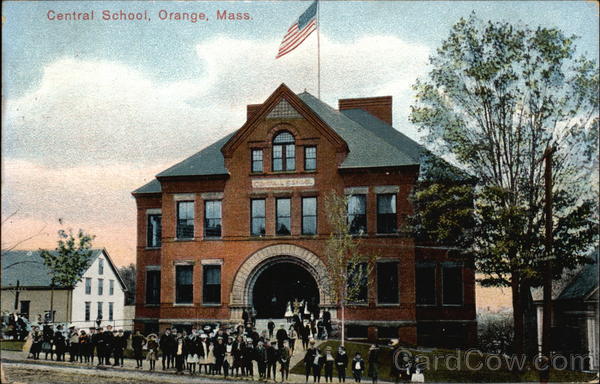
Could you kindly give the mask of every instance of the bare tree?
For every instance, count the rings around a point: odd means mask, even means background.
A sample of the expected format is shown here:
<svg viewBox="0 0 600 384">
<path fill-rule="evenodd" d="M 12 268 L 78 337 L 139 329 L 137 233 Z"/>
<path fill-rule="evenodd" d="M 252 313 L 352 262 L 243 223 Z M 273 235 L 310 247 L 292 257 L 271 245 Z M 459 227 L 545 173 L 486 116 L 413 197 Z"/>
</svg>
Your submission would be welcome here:
<svg viewBox="0 0 600 384">
<path fill-rule="evenodd" d="M 360 233 L 356 235 L 350 232 L 350 224 L 348 220 L 348 197 L 332 192 L 326 196 L 326 216 L 331 229 L 331 234 L 326 243 L 326 250 L 324 260 L 327 276 L 326 290 L 338 305 L 341 313 L 341 342 L 344 346 L 345 334 L 345 311 L 348 304 L 359 302 L 363 299 L 361 293 L 368 289 L 368 280 L 373 268 L 372 260 L 376 258 L 375 254 L 368 256 L 360 252 Z"/>
</svg>

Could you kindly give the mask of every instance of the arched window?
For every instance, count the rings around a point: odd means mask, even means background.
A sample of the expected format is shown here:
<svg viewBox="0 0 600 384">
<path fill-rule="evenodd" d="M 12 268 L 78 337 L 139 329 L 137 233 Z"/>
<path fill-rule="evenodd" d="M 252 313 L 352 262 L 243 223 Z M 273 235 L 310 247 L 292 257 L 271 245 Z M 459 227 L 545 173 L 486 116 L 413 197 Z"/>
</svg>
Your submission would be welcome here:
<svg viewBox="0 0 600 384">
<path fill-rule="evenodd" d="M 272 171 L 291 171 L 295 170 L 295 141 L 293 135 L 287 131 L 282 131 L 275 136 L 273 140 L 272 165 Z"/>
</svg>

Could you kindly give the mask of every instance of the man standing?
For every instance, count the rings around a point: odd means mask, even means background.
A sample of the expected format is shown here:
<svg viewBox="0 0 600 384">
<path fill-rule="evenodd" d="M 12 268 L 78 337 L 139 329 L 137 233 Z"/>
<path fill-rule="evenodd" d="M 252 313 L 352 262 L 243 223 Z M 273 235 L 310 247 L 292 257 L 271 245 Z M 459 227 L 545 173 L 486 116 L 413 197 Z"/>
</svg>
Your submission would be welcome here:
<svg viewBox="0 0 600 384">
<path fill-rule="evenodd" d="M 323 313 L 323 321 L 326 332 L 327 337 L 330 338 L 331 336 L 332 331 L 331 314 L 328 310 L 324 310 Z"/>
</svg>

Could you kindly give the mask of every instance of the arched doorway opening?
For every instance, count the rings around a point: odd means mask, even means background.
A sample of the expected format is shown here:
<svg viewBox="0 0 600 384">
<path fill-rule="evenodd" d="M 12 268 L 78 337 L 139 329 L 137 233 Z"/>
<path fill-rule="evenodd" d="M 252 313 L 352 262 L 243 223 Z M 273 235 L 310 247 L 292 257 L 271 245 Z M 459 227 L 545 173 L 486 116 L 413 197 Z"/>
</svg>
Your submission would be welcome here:
<svg viewBox="0 0 600 384">
<path fill-rule="evenodd" d="M 267 265 L 257 276 L 252 289 L 252 303 L 257 313 L 257 318 L 283 318 L 287 307 L 288 303 L 292 303 L 292 307 L 295 300 L 307 303 L 311 312 L 318 311 L 320 298 L 318 285 L 311 273 L 299 264 L 287 261 Z"/>
</svg>

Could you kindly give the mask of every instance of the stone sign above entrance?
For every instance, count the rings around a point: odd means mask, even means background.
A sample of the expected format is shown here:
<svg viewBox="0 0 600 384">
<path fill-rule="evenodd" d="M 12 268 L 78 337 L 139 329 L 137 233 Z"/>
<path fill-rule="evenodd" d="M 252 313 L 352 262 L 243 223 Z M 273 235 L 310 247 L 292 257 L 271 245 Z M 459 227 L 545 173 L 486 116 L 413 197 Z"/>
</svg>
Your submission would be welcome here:
<svg viewBox="0 0 600 384">
<path fill-rule="evenodd" d="M 270 188 L 293 187 L 307 187 L 314 186 L 315 182 L 314 178 L 310 177 L 305 178 L 270 178 L 252 179 L 252 188 Z"/>
</svg>

